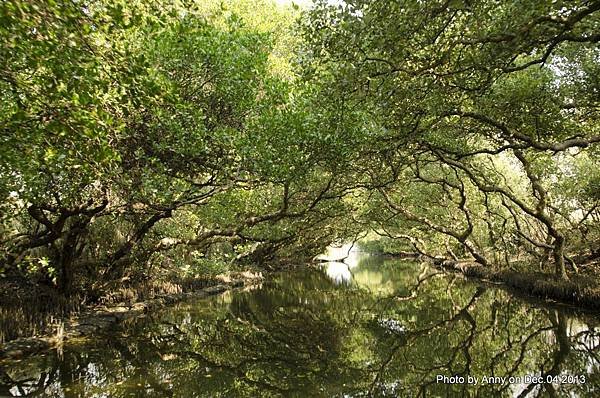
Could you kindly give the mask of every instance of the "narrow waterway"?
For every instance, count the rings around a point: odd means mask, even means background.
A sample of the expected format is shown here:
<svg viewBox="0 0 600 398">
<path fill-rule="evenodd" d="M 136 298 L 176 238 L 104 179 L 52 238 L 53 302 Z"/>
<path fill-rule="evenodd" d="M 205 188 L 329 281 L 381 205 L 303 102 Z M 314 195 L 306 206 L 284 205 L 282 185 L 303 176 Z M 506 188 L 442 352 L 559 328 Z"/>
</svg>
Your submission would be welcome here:
<svg viewBox="0 0 600 398">
<path fill-rule="evenodd" d="M 349 265 L 329 262 L 320 269 L 306 269 L 279 274 L 251 290 L 227 292 L 222 296 L 182 303 L 126 324 L 117 325 L 108 335 L 66 345 L 62 350 L 3 365 L 0 396 L 94 397 L 238 397 L 277 396 L 310 397 L 417 396 L 435 397 L 548 396 L 597 397 L 600 390 L 600 317 L 567 309 L 559 309 L 524 300 L 503 290 L 466 281 L 417 263 L 363 256 Z"/>
</svg>

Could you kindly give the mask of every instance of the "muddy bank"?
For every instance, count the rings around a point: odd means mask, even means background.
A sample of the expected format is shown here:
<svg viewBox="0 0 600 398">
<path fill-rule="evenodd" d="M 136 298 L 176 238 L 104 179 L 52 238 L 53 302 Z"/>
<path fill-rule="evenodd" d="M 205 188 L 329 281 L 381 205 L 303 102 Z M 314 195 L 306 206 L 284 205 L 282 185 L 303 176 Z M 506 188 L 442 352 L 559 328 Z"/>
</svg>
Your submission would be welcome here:
<svg viewBox="0 0 600 398">
<path fill-rule="evenodd" d="M 569 280 L 559 280 L 552 274 L 528 272 L 520 272 L 508 270 L 494 270 L 470 261 L 451 261 L 445 260 L 432 262 L 436 267 L 465 275 L 467 277 L 501 284 L 519 293 L 542 299 L 576 306 L 586 310 L 600 311 L 600 286 L 596 280 L 591 277 L 580 275 L 571 275 Z"/>
<path fill-rule="evenodd" d="M 247 273 L 241 273 L 232 278 L 223 278 L 219 284 L 188 292 L 159 295 L 153 298 L 133 303 L 121 303 L 109 306 L 95 306 L 84 310 L 64 322 L 59 329 L 52 335 L 36 336 L 12 340 L 0 345 L 0 361 L 7 359 L 20 359 L 60 345 L 73 338 L 89 336 L 109 329 L 115 324 L 187 299 L 196 298 L 201 298 L 219 294 L 228 290 L 262 282 L 262 275 Z"/>
</svg>

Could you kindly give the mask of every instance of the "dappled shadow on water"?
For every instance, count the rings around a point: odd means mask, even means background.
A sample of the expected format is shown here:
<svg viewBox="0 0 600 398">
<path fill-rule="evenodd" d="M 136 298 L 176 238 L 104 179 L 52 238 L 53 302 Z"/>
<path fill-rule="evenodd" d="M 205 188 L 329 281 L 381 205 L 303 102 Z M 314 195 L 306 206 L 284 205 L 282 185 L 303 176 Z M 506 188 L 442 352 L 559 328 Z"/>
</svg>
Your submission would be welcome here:
<svg viewBox="0 0 600 398">
<path fill-rule="evenodd" d="M 120 325 L 108 335 L 83 344 L 66 346 L 61 358 L 55 353 L 5 365 L 0 376 L 0 395 L 42 394 L 53 397 L 151 396 L 164 397 L 296 396 L 300 397 L 423 396 L 593 396 L 600 387 L 600 329 L 597 318 L 526 303 L 501 290 L 486 288 L 429 269 L 424 265 L 371 258 L 347 270 L 346 277 L 336 281 L 331 269 L 301 271 L 278 275 L 258 289 L 242 292 L 229 292 L 220 297 L 185 303 L 129 324 Z M 443 376 L 465 377 L 465 383 L 444 383 Z M 555 383 L 533 383 L 524 376 L 538 376 Z"/>
</svg>

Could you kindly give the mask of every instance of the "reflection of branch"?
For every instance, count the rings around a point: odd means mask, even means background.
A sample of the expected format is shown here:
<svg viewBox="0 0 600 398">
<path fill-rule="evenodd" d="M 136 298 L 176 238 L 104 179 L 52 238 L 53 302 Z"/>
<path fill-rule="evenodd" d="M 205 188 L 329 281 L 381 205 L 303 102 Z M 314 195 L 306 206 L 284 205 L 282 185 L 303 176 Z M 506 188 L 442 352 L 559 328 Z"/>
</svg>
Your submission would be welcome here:
<svg viewBox="0 0 600 398">
<path fill-rule="evenodd" d="M 0 395 L 5 396 L 13 396 L 11 392 L 10 391 L 12 386 L 16 385 L 16 383 L 8 374 L 3 368 L 4 367 L 0 366 Z"/>
<path fill-rule="evenodd" d="M 113 347 L 120 353 L 123 358 L 138 369 L 143 377 L 144 382 L 152 386 L 152 388 L 161 393 L 167 397 L 173 397 L 173 390 L 165 387 L 165 385 L 157 380 L 157 375 L 150 375 L 150 369 L 147 365 L 146 361 L 148 358 L 144 360 L 130 350 L 130 348 L 119 339 L 113 339 L 110 344 Z M 153 349 L 151 353 L 159 353 L 159 351 L 155 345 L 149 342 Z"/>
<path fill-rule="evenodd" d="M 546 331 L 552 330 L 552 327 L 545 327 L 539 329 L 532 333 L 523 340 L 519 342 L 520 346 L 519 355 L 513 364 L 512 368 L 505 375 L 509 377 L 514 375 L 517 371 L 525 358 L 529 342 L 535 337 Z M 509 336 L 508 340 L 508 344 L 505 349 L 497 353 L 492 359 L 492 371 L 494 371 L 495 366 L 498 359 L 505 354 L 511 351 L 513 347 L 513 343 Z M 501 388 L 500 391 L 504 391 L 510 387 L 510 384 L 507 384 Z"/>
<path fill-rule="evenodd" d="M 541 380 L 544 380 L 543 386 L 552 397 L 556 396 L 556 392 L 552 383 L 546 383 L 545 381 L 547 376 L 556 376 L 560 374 L 560 368 L 568 356 L 571 348 L 567 332 L 567 321 L 564 313 L 555 310 L 549 317 L 556 340 L 558 344 L 558 348 L 554 350 L 552 358 L 552 367 L 547 371 L 541 373 Z M 518 397 L 525 397 L 539 384 L 535 383 L 531 383 L 524 389 Z"/>
<path fill-rule="evenodd" d="M 233 373 L 238 378 L 243 380 L 243 381 L 263 389 L 284 393 L 289 392 L 289 389 L 283 388 L 273 384 L 263 381 L 249 378 L 247 372 L 243 369 L 246 364 L 250 362 L 250 360 L 244 360 L 236 365 L 224 365 L 211 360 L 199 353 L 191 351 L 175 351 L 168 354 L 174 354 L 186 358 L 190 358 L 210 365 L 210 367 L 226 371 Z"/>
<path fill-rule="evenodd" d="M 386 297 L 379 298 L 376 302 L 371 308 L 375 308 L 375 306 L 379 304 L 383 301 L 389 300 L 402 301 L 407 301 L 416 298 L 419 290 L 422 284 L 433 277 L 440 275 L 444 275 L 444 272 L 435 272 L 427 274 L 428 267 L 424 265 L 422 273 L 417 277 L 417 283 L 411 287 L 408 295 L 400 295 L 396 294 Z"/>
<path fill-rule="evenodd" d="M 392 348 L 388 356 L 381 364 L 373 380 L 369 389 L 369 396 L 373 396 L 377 385 L 379 382 L 386 368 L 401 348 L 409 345 L 412 340 L 425 335 L 429 335 L 433 331 L 450 323 L 452 323 L 459 319 L 464 318 L 466 313 L 470 310 L 482 295 L 485 290 L 482 288 L 477 288 L 475 293 L 468 303 L 453 316 L 450 318 L 437 323 L 429 327 L 413 331 L 403 332 L 402 335 L 404 338 L 399 340 Z M 437 367 L 437 368 L 448 367 L 450 363 Z M 433 379 L 430 384 L 436 381 Z M 435 364 L 433 369 L 436 368 Z M 473 326 L 475 321 L 473 320 Z"/>
<path fill-rule="evenodd" d="M 598 343 L 600 337 L 595 330 L 585 330 L 576 334 L 573 338 L 577 345 L 583 347 L 583 349 L 579 349 L 574 346 L 573 350 L 578 352 L 582 352 L 588 355 L 595 360 L 596 363 L 600 365 L 600 358 L 595 351 L 600 350 L 600 344 L 597 344 L 592 347 L 588 346 L 587 342 L 580 341 L 581 337 L 588 339 L 586 340 Z"/>
</svg>

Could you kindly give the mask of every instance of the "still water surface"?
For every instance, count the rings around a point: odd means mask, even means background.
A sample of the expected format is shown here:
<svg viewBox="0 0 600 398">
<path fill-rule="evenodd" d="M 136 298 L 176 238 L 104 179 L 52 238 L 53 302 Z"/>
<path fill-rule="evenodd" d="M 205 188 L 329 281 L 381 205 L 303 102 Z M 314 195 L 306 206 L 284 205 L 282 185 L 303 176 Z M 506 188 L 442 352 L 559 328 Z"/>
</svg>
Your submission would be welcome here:
<svg viewBox="0 0 600 398">
<path fill-rule="evenodd" d="M 373 397 L 419 396 L 428 397 L 499 396 L 600 397 L 600 318 L 525 301 L 500 289 L 485 287 L 413 262 L 386 260 L 376 257 L 364 257 L 352 268 L 340 263 L 328 263 L 321 270 L 307 269 L 280 274 L 252 289 L 229 292 L 217 297 L 186 302 L 129 323 L 118 325 L 107 335 L 79 344 L 68 344 L 61 353 L 53 352 L 5 366 L 5 374 L 17 384 L 0 381 L 0 396 L 89 397 Z"/>
</svg>

